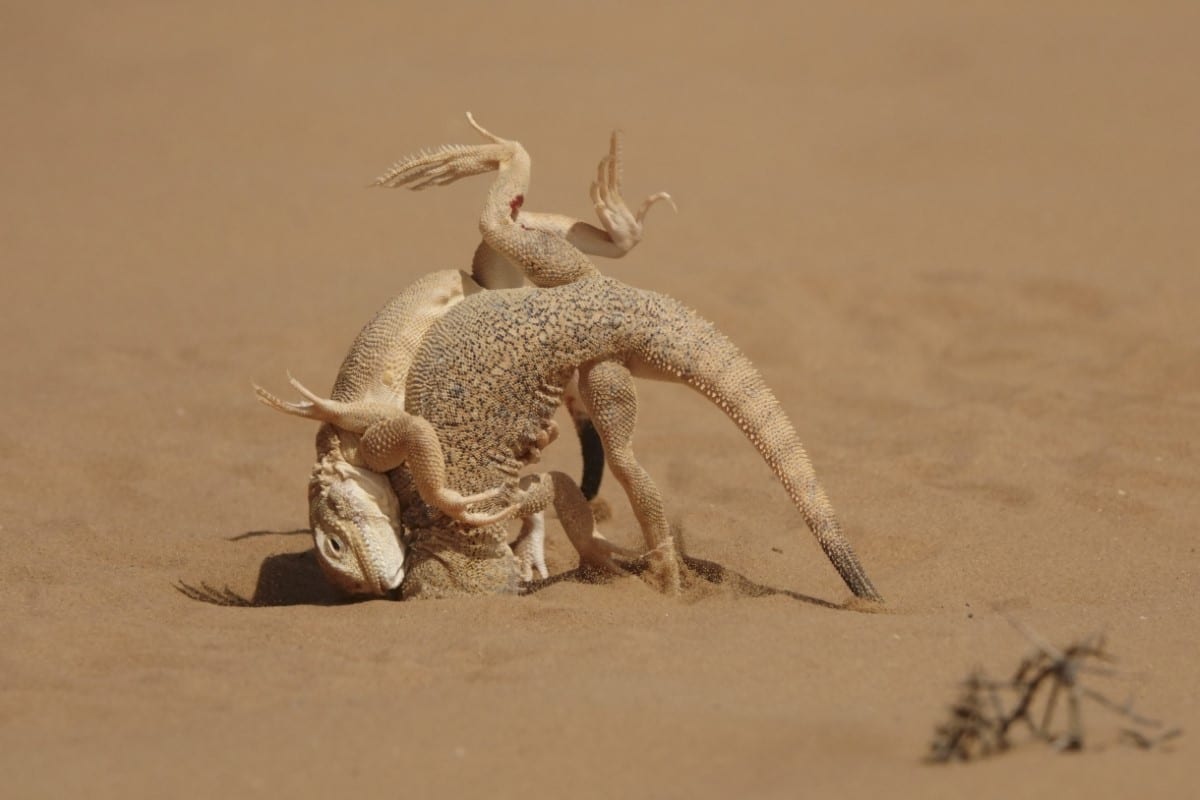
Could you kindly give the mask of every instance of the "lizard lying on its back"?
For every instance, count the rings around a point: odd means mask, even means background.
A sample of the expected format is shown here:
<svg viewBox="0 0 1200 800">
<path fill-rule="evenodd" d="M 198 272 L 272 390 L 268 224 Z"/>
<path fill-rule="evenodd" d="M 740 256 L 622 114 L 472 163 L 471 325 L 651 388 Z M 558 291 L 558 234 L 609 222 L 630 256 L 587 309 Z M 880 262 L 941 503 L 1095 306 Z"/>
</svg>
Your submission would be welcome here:
<svg viewBox="0 0 1200 800">
<path fill-rule="evenodd" d="M 467 506 L 499 495 L 496 488 L 465 497 L 447 487 L 442 454 L 434 430 L 420 417 L 404 413 L 404 384 L 414 351 L 428 327 L 466 294 L 484 287 L 520 285 L 522 273 L 490 244 L 486 230 L 473 262 L 474 282 L 456 273 L 436 273 L 422 279 L 392 300 L 360 333 L 342 365 L 332 394 L 342 425 L 323 425 L 317 436 L 318 461 L 309 483 L 310 515 L 319 561 L 332 582 L 352 593 L 384 594 L 396 587 L 403 576 L 404 547 L 400 535 L 400 511 L 413 506 L 414 495 L 466 526 L 498 522 L 511 515 L 512 505 L 487 514 L 470 513 Z M 594 254 L 620 257 L 640 241 L 645 214 L 657 199 L 670 199 L 666 193 L 651 194 L 635 216 L 627 209 L 620 194 L 620 150 L 616 132 L 590 191 L 604 231 L 564 215 L 520 211 L 506 202 L 503 212 L 515 217 L 524 229 L 546 232 Z M 375 183 L 386 186 L 443 184 L 479 172 L 497 169 L 504 191 L 490 193 L 493 198 L 528 189 L 529 158 L 519 143 L 498 138 L 480 128 L 468 114 L 470 122 L 491 144 L 476 146 L 447 146 L 401 160 Z M 389 459 L 407 461 L 408 471 L 393 470 L 392 482 L 402 501 L 398 504 L 375 452 L 357 436 L 373 419 L 390 418 Z M 519 547 L 522 576 L 528 579 L 533 568 L 547 577 L 542 547 L 544 524 L 541 512 L 527 511 Z M 292 380 L 309 401 L 290 404 L 255 386 L 259 399 L 272 408 L 307 418 L 330 420 L 328 404 Z M 580 524 L 568 531 L 586 561 L 603 564 L 616 548 L 591 537 L 591 527 Z M 576 495 L 564 486 L 558 501 L 560 517 L 584 517 Z M 537 461 L 538 448 L 554 436 L 552 428 L 529 448 L 525 462 Z M 584 470 L 602 468 L 602 454 L 596 453 Z M 576 403 L 572 413 L 578 428 L 585 422 Z M 543 277 L 536 269 L 529 274 L 536 283 Z M 546 479 L 562 482 L 566 477 L 555 475 Z"/>
</svg>

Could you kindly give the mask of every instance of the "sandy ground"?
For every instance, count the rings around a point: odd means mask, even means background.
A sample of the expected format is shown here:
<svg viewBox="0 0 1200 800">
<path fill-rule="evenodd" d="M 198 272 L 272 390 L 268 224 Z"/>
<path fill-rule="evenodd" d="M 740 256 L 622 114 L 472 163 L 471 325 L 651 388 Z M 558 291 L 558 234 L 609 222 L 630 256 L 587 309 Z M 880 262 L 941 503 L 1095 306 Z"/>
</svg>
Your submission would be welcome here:
<svg viewBox="0 0 1200 800">
<path fill-rule="evenodd" d="M 1032 4 L 969 14 L 950 2 L 758 7 L 726 3 L 548 5 L 519 0 L 450 11 L 353 2 L 321 9 L 288 3 L 7 4 L 0 12 L 0 259 L 0 416 L 0 757 L 6 797 L 261 796 L 876 797 L 1196 797 L 1200 469 L 1199 64 L 1196 5 Z M 314 570 L 304 497 L 313 429 L 256 405 L 251 380 L 282 388 L 285 369 L 327 387 L 352 336 L 386 298 L 424 272 L 468 263 L 486 178 L 419 195 L 362 188 L 395 158 L 425 145 L 471 140 L 463 110 L 532 152 L 536 173 L 528 207 L 591 216 L 586 188 L 613 125 L 625 128 L 629 197 L 670 189 L 680 210 L 654 209 L 641 248 L 601 268 L 625 281 L 676 295 L 719 324 L 756 361 L 795 421 L 853 542 L 894 613 L 860 615 L 783 594 L 755 598 L 728 586 L 669 600 L 634 578 L 603 586 L 563 582 L 528 597 L 418 603 L 339 603 Z M 694 553 L 765 587 L 839 603 L 848 595 L 759 457 L 723 416 L 684 388 L 646 384 L 637 446 Z M 950 769 L 920 764 L 934 725 L 973 665 L 1006 674 L 1030 647 L 1006 615 L 1061 643 L 1102 630 L 1130 677 L 1098 686 L 1186 730 L 1169 751 L 1118 747 L 1114 719 L 1090 707 L 1088 752 L 1071 757 L 1031 743 L 1004 757 Z M 191 600 L 174 588 L 182 580 L 256 598 L 261 607 L 228 608 Z M 603 490 L 616 512 L 607 535 L 633 545 L 639 534 L 612 479 Z M 576 450 L 566 438 L 546 455 L 550 465 L 578 471 Z M 561 534 L 551 527 L 553 569 L 573 566 Z"/>
</svg>

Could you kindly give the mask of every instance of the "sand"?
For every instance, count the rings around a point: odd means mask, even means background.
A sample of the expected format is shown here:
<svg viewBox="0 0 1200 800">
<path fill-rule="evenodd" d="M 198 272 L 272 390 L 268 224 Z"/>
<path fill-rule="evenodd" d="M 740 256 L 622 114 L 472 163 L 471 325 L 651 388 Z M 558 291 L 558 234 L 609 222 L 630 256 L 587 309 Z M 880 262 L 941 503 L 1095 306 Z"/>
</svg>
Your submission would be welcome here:
<svg viewBox="0 0 1200 800">
<path fill-rule="evenodd" d="M 6 797 L 619 797 L 1192 797 L 1197 790 L 1200 475 L 1199 62 L 1194 4 L 1007 4 L 973 12 L 947 2 L 821 4 L 609 3 L 593 8 L 517 1 L 446 9 L 375 4 L 10 4 L 0 15 L 2 314 L 0 469 L 0 757 Z M 352 336 L 386 298 L 425 272 L 468 264 L 486 178 L 420 194 L 364 189 L 392 160 L 422 146 L 472 140 L 461 113 L 469 108 L 489 129 L 524 142 L 536 164 L 528 207 L 591 217 L 586 188 L 613 125 L 625 129 L 628 196 L 671 190 L 680 210 L 654 209 L 641 247 L 602 269 L 622 280 L 677 296 L 717 323 L 756 361 L 792 417 L 890 614 L 829 609 L 848 595 L 754 449 L 703 399 L 679 387 L 645 384 L 637 447 L 694 554 L 781 594 L 755 598 L 727 585 L 666 599 L 635 578 L 601 586 L 562 581 L 528 597 L 342 604 L 314 572 L 304 497 L 313 429 L 255 404 L 251 380 L 283 390 L 285 369 L 314 386 L 328 386 Z M 1009 617 L 1060 643 L 1103 630 L 1128 677 L 1098 686 L 1186 730 L 1171 748 L 1146 753 L 1118 744 L 1114 718 L 1089 707 L 1087 751 L 1065 756 L 1035 743 L 980 763 L 939 769 L 919 761 L 959 682 L 974 665 L 1004 675 L 1030 648 Z M 640 539 L 626 502 L 610 477 L 602 491 L 616 512 L 605 533 L 630 545 Z M 260 607 L 223 607 L 186 598 L 179 581 L 255 598 Z M 576 473 L 578 453 L 565 436 L 545 462 Z M 569 548 L 551 523 L 552 569 L 571 569 Z"/>
</svg>

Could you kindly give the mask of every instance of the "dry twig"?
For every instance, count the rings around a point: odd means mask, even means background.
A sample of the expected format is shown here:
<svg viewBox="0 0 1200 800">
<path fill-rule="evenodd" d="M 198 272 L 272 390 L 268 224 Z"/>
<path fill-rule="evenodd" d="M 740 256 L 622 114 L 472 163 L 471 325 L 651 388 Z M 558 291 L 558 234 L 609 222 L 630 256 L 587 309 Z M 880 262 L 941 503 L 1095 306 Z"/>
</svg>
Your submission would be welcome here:
<svg viewBox="0 0 1200 800">
<path fill-rule="evenodd" d="M 1116 671 L 1101 664 L 1111 664 L 1114 660 L 1106 650 L 1103 635 L 1094 635 L 1060 650 L 1052 646 L 1027 627 L 1010 620 L 1037 648 L 1023 660 L 1009 682 L 992 681 L 978 668 L 963 683 L 963 693 L 950 710 L 950 719 L 936 728 L 927 759 L 932 762 L 964 761 L 1005 751 L 1013 744 L 1013 727 L 1021 721 L 1034 738 L 1050 744 L 1060 751 L 1080 751 L 1085 743 L 1081 704 L 1085 698 L 1127 719 L 1134 726 L 1121 730 L 1121 739 L 1144 749 L 1152 748 L 1181 734 L 1177 727 L 1154 735 L 1148 731 L 1162 727 L 1162 722 L 1134 713 L 1131 700 L 1119 705 L 1098 691 L 1081 683 L 1082 675 L 1114 676 Z M 1058 702 L 1061 697 L 1066 697 L 1066 720 L 1061 726 L 1054 725 Z"/>
</svg>

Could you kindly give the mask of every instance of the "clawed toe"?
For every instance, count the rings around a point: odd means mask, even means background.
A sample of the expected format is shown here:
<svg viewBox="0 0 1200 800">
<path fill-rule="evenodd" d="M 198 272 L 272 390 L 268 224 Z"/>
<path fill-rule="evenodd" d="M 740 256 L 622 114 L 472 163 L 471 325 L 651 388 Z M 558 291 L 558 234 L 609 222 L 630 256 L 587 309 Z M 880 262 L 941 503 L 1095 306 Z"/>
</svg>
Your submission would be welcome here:
<svg viewBox="0 0 1200 800">
<path fill-rule="evenodd" d="M 441 511 L 457 521 L 471 527 L 481 527 L 502 522 L 515 516 L 526 496 L 525 492 L 518 490 L 514 491 L 508 487 L 498 487 L 464 497 L 451 489 L 444 490 L 438 500 L 437 506 Z M 477 512 L 468 510 L 469 506 L 493 500 L 499 497 L 505 497 L 505 506 L 499 510 L 492 512 Z"/>
<path fill-rule="evenodd" d="M 307 400 L 296 403 L 285 401 L 257 384 L 253 385 L 257 398 L 265 405 L 281 412 L 310 419 L 324 420 L 324 416 L 321 412 L 327 411 L 323 405 L 326 401 L 313 393 L 301 384 L 289 373 L 288 377 L 289 381 Z"/>
<path fill-rule="evenodd" d="M 521 578 L 525 582 L 532 581 L 534 569 L 542 580 L 550 577 L 545 558 L 545 523 L 543 513 L 534 513 L 523 520 L 522 530 L 513 546 L 514 557 L 516 557 Z"/>
<path fill-rule="evenodd" d="M 682 573 L 681 562 L 673 540 L 669 539 L 641 556 L 648 568 L 646 575 L 650 582 L 664 594 L 673 595 L 679 594 L 682 588 Z"/>
<path fill-rule="evenodd" d="M 328 411 L 330 401 L 316 394 L 310 390 L 288 372 L 288 378 L 290 385 L 304 397 L 305 397 L 308 403 L 294 404 L 298 407 L 307 407 L 315 410 Z"/>
<path fill-rule="evenodd" d="M 479 134 L 492 143 L 497 144 L 502 144 L 507 145 L 512 143 L 500 137 L 483 128 L 475 119 L 470 111 L 466 111 L 466 117 L 469 123 Z"/>
<path fill-rule="evenodd" d="M 611 542 L 598 533 L 594 533 L 587 548 L 587 552 L 581 552 L 581 565 L 598 569 L 616 575 L 628 575 L 629 571 L 615 560 L 615 556 L 632 560 L 642 559 L 642 554 L 638 551 L 622 547 Z"/>
<path fill-rule="evenodd" d="M 665 200 L 677 210 L 673 198 L 666 192 L 658 192 L 649 196 L 642 204 L 636 214 L 630 211 L 621 193 L 622 154 L 620 132 L 614 130 L 610 144 L 610 151 L 598 164 L 596 177 L 590 187 L 590 195 L 595 213 L 614 244 L 623 252 L 628 252 L 641 240 L 643 233 L 643 223 L 648 211 L 655 203 Z"/>
<path fill-rule="evenodd" d="M 642 204 L 637 212 L 636 217 L 639 223 L 643 222 L 650 208 L 656 203 L 660 201 L 665 200 L 677 214 L 679 209 L 670 194 L 664 191 L 660 191 L 649 196 Z"/>
</svg>

